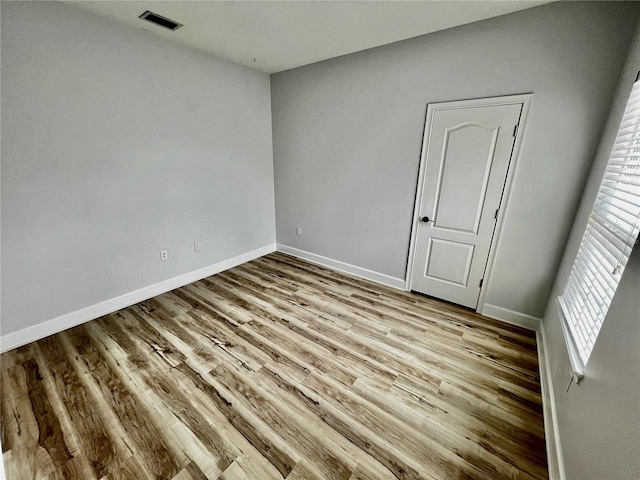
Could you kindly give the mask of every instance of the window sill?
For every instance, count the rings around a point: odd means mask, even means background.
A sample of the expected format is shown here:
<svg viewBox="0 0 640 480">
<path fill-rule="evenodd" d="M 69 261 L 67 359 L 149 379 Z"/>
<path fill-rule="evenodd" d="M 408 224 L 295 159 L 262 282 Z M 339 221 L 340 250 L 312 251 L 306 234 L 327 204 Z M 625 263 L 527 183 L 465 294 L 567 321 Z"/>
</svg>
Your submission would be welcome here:
<svg viewBox="0 0 640 480">
<path fill-rule="evenodd" d="M 585 367 L 581 359 L 577 348 L 575 344 L 567 322 L 567 318 L 565 314 L 563 303 L 561 297 L 557 297 L 556 302 L 561 323 L 563 335 L 567 349 L 571 367 L 572 378 L 578 383 L 584 378 Z"/>
</svg>

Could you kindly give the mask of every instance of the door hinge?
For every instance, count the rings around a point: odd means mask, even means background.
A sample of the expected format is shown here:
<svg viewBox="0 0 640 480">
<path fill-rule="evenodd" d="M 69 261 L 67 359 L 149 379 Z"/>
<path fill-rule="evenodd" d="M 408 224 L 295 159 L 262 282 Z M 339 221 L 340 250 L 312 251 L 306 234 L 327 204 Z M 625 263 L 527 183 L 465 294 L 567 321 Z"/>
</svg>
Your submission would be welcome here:
<svg viewBox="0 0 640 480">
<path fill-rule="evenodd" d="M 480 289 L 483 285 L 483 280 L 485 279 L 481 279 L 479 283 L 479 284 Z"/>
<path fill-rule="evenodd" d="M 498 220 L 497 219 L 499 211 L 499 207 L 498 210 L 497 208 L 494 215 L 494 219 Z"/>
<path fill-rule="evenodd" d="M 513 137 L 516 137 L 518 130 L 519 124 L 516 124 L 514 127 L 513 133 Z"/>
</svg>

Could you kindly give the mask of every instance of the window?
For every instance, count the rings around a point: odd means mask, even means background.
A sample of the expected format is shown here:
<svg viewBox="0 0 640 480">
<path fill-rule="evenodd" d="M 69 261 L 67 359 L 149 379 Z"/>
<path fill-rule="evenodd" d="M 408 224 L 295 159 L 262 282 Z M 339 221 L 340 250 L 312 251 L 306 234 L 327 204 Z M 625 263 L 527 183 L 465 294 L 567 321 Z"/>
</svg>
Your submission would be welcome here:
<svg viewBox="0 0 640 480">
<path fill-rule="evenodd" d="M 574 374 L 581 378 L 624 269 L 640 230 L 640 82 L 637 81 L 633 87 L 601 184 L 568 281 L 562 294 L 558 299 L 562 315 L 562 324 Z"/>
</svg>

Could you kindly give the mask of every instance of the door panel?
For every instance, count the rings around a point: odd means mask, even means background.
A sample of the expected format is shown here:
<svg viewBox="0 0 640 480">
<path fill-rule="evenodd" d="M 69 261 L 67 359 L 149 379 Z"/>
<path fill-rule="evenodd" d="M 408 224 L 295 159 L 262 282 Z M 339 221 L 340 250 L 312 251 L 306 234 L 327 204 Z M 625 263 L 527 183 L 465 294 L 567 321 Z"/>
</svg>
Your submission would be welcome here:
<svg viewBox="0 0 640 480">
<path fill-rule="evenodd" d="M 466 287 L 473 254 L 474 247 L 475 246 L 431 237 L 427 257 L 425 276 L 433 279 L 451 283 Z"/>
<path fill-rule="evenodd" d="M 494 150 L 498 132 L 498 128 L 476 124 L 466 124 L 451 130 L 446 129 L 443 150 L 443 156 L 434 209 L 436 222 L 435 227 L 477 233 L 481 213 Z M 467 188 L 461 189 L 461 177 L 467 180 Z"/>
<path fill-rule="evenodd" d="M 514 128 L 518 123 L 523 103 L 451 108 L 444 103 L 429 106 L 423 149 L 423 175 L 417 203 L 419 221 L 416 232 L 410 289 L 470 307 L 476 308 L 495 225 L 495 212 L 499 208 L 509 166 L 514 140 Z"/>
</svg>

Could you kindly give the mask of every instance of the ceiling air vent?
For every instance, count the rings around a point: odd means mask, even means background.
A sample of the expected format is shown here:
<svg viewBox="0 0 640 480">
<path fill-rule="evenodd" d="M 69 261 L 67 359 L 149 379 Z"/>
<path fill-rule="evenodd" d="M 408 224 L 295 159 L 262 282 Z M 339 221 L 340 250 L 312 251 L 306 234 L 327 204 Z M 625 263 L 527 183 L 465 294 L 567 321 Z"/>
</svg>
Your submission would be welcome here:
<svg viewBox="0 0 640 480">
<path fill-rule="evenodd" d="M 138 18 L 146 20 L 166 28 L 170 30 L 174 31 L 183 26 L 183 25 L 179 23 L 150 11 L 146 11 Z"/>
</svg>

